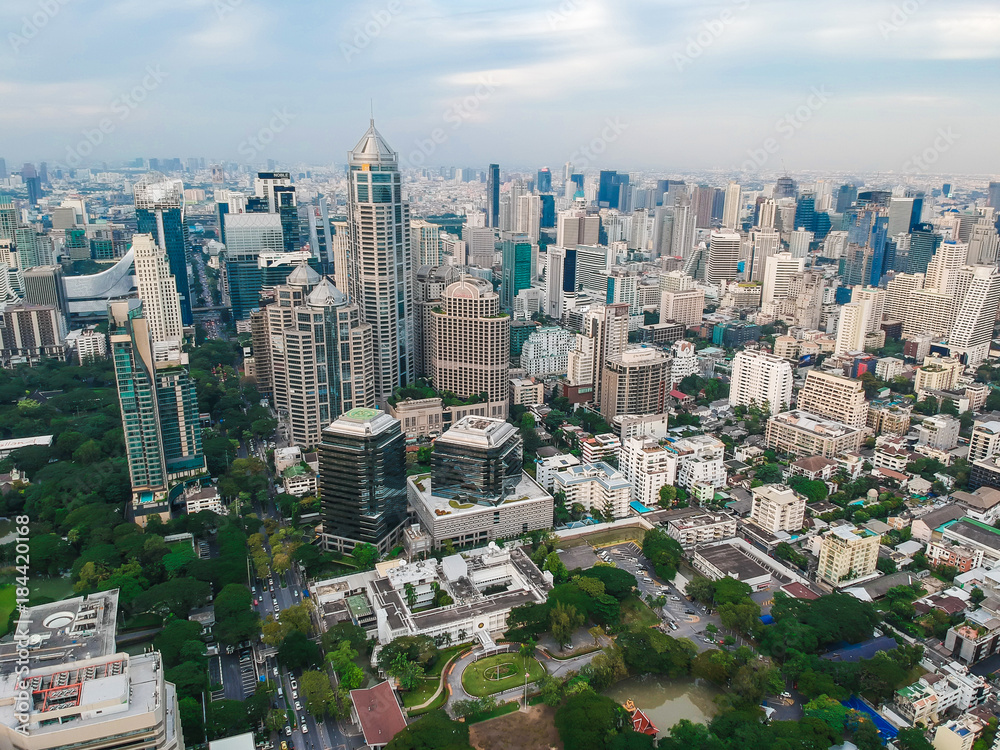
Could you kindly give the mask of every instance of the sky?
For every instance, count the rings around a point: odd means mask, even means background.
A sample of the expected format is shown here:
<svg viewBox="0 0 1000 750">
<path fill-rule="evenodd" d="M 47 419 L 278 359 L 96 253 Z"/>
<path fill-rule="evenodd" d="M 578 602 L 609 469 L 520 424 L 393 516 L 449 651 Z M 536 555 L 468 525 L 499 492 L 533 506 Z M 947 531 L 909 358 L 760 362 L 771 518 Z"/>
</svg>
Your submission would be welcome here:
<svg viewBox="0 0 1000 750">
<path fill-rule="evenodd" d="M 499 2 L 444 0 L 3 0 L 0 7 L 0 154 L 12 169 L 25 161 L 98 166 L 141 157 L 194 157 L 259 165 L 271 158 L 284 167 L 343 163 L 374 112 L 377 128 L 409 165 L 550 167 L 557 173 L 568 160 L 578 169 L 797 171 L 810 170 L 980 174 L 1000 163 L 996 75 L 1000 46 L 1000 5 L 993 0 L 721 0 L 506 0 Z"/>
</svg>

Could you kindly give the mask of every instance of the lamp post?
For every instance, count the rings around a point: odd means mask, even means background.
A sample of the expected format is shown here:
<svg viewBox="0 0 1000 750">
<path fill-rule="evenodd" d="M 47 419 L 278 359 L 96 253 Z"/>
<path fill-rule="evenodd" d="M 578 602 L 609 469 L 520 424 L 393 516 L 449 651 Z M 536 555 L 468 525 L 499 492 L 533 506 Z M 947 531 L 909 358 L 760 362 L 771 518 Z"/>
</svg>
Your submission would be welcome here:
<svg viewBox="0 0 1000 750">
<path fill-rule="evenodd" d="M 523 702 L 522 711 L 527 711 L 527 683 L 529 675 L 527 668 L 524 674 L 525 677 Z"/>
</svg>

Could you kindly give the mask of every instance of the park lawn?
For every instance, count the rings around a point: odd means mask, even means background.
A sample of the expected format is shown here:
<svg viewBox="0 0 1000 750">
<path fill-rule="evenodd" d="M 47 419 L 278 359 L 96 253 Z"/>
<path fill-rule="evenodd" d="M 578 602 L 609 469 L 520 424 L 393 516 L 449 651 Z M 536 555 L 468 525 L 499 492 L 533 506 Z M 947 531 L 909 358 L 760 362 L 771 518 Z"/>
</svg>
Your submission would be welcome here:
<svg viewBox="0 0 1000 750">
<path fill-rule="evenodd" d="M 439 650 L 436 658 L 434 662 L 426 672 L 426 676 L 430 677 L 433 676 L 439 677 L 442 673 L 444 668 L 451 659 L 469 648 L 470 644 L 464 644 L 447 647 Z"/>
<path fill-rule="evenodd" d="M 16 603 L 16 587 L 13 583 L 0 588 L 0 637 L 5 636 L 8 632 L 8 623 L 11 612 L 15 609 Z"/>
<path fill-rule="evenodd" d="M 659 617 L 643 602 L 637 596 L 630 596 L 621 601 L 621 623 L 628 626 L 645 627 L 649 627 L 657 625 L 660 621 Z"/>
<path fill-rule="evenodd" d="M 407 715 L 410 717 L 414 717 L 429 713 L 443 707 L 447 702 L 450 696 L 448 690 L 444 689 L 432 703 L 426 707 L 417 710 L 407 709 Z"/>
<path fill-rule="evenodd" d="M 536 681 L 545 674 L 545 669 L 536 659 L 518 654 L 504 653 L 482 659 L 468 666 L 462 674 L 462 685 L 470 695 L 482 697 L 524 685 L 524 674 L 527 670 L 529 683 Z M 495 677 L 498 666 L 500 667 L 500 679 Z"/>
<path fill-rule="evenodd" d="M 422 679 L 416 688 L 402 693 L 403 703 L 404 707 L 409 708 L 423 704 L 433 696 L 437 689 L 440 683 L 440 678 Z"/>
</svg>

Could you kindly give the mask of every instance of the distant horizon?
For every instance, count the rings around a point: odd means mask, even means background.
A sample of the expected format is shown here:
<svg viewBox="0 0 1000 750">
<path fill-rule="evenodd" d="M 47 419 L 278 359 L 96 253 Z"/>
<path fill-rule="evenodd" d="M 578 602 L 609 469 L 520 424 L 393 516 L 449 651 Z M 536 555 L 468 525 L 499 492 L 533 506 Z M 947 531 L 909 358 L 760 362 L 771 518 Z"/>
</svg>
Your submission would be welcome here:
<svg viewBox="0 0 1000 750">
<path fill-rule="evenodd" d="M 27 161 L 100 166 L 154 153 L 213 154 L 217 161 L 249 163 L 270 158 L 282 164 L 339 164 L 363 132 L 372 109 L 379 128 L 407 164 L 547 163 L 556 171 L 569 159 L 578 167 L 687 171 L 855 171 L 926 174 L 977 174 L 984 164 L 1000 162 L 1000 144 L 992 134 L 1000 109 L 989 62 L 1000 58 L 1000 9 L 981 0 L 874 4 L 849 0 L 833 5 L 793 4 L 792 0 L 721 0 L 714 2 L 638 0 L 624 7 L 606 0 L 570 0 L 471 7 L 452 0 L 390 0 L 340 6 L 305 0 L 293 8 L 243 0 L 108 0 L 101 4 L 7 0 L 0 9 L 7 37 L 0 41 L 0 87 L 6 105 L 0 115 L 9 170 Z"/>
</svg>

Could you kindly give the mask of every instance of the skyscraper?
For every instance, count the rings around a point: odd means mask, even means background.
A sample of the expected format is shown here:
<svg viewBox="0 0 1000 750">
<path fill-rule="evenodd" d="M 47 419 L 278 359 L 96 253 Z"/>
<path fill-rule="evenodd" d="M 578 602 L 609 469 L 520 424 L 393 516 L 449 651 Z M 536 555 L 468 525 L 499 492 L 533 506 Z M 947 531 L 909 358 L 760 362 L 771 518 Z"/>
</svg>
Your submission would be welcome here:
<svg viewBox="0 0 1000 750">
<path fill-rule="evenodd" d="M 771 415 L 788 408 L 791 402 L 793 375 L 791 363 L 783 358 L 761 351 L 740 350 L 733 359 L 729 404 L 733 406 L 747 406 L 754 405 L 762 408 L 766 406 Z"/>
<path fill-rule="evenodd" d="M 324 429 L 319 447 L 321 512 L 323 519 L 323 543 L 327 550 L 351 551 L 358 543 L 373 544 L 383 555 L 393 547 L 407 518 L 405 439 L 398 420 L 379 410 L 359 408 L 345 413 Z"/>
<path fill-rule="evenodd" d="M 41 184 L 41 179 L 38 175 L 34 165 L 30 163 L 27 163 L 22 166 L 21 176 L 27 190 L 28 203 L 33 206 L 37 205 L 42 195 Z"/>
<path fill-rule="evenodd" d="M 132 509 L 136 522 L 143 526 L 153 513 L 169 519 L 168 490 L 175 480 L 200 474 L 205 470 L 196 390 L 187 368 L 187 354 L 182 351 L 178 340 L 154 341 L 141 306 L 130 308 L 130 300 L 120 300 L 109 304 L 109 327 L 133 496 Z"/>
<path fill-rule="evenodd" d="M 712 231 L 710 238 L 709 253 L 706 277 L 706 281 L 711 284 L 717 285 L 724 280 L 736 280 L 742 237 L 737 231 Z"/>
<path fill-rule="evenodd" d="M 549 193 L 552 189 L 551 172 L 547 166 L 537 171 L 536 189 L 540 193 Z"/>
<path fill-rule="evenodd" d="M 183 334 L 180 307 L 180 296 L 169 267 L 169 261 L 164 250 L 156 244 L 151 234 L 135 234 L 132 241 L 133 261 L 139 297 L 142 302 L 144 315 L 153 341 L 180 340 Z"/>
<path fill-rule="evenodd" d="M 509 235 L 502 241 L 502 264 L 501 303 L 505 310 L 513 310 L 514 300 L 518 292 L 531 286 L 532 272 L 532 259 L 533 251 L 531 238 L 525 235 Z"/>
<path fill-rule="evenodd" d="M 375 393 L 377 403 L 385 403 L 397 388 L 407 384 L 414 376 L 412 314 L 412 260 L 409 204 L 401 199 L 401 178 L 396 155 L 376 129 L 373 122 L 349 155 L 350 193 L 348 201 L 348 219 L 351 243 L 348 259 L 348 274 L 351 298 L 360 308 L 362 320 L 372 325 L 375 344 Z"/>
<path fill-rule="evenodd" d="M 188 233 L 184 218 L 183 183 L 178 179 L 169 179 L 157 172 L 148 172 L 133 187 L 138 232 L 151 235 L 156 244 L 165 250 L 180 298 L 182 324 L 189 325 L 193 324 L 188 277 Z"/>
<path fill-rule="evenodd" d="M 731 180 L 726 188 L 725 193 L 722 224 L 723 228 L 733 230 L 737 228 L 740 216 L 741 208 L 741 186 L 737 183 Z"/>
<path fill-rule="evenodd" d="M 463 399 L 478 395 L 484 396 L 489 412 L 486 416 L 505 419 L 508 411 L 510 347 L 510 316 L 501 313 L 499 299 L 488 280 L 465 277 L 446 288 L 443 292 L 440 311 L 434 310 L 430 313 L 434 329 L 431 360 L 431 376 L 436 390 L 453 393 Z"/>
<path fill-rule="evenodd" d="M 937 251 L 943 239 L 942 235 L 935 232 L 933 224 L 918 224 L 909 231 L 910 239 L 906 265 L 906 272 L 911 274 L 926 273 L 931 259 Z"/>
<path fill-rule="evenodd" d="M 949 337 L 949 344 L 952 348 L 952 356 L 961 355 L 966 365 L 974 367 L 984 361 L 989 353 L 990 343 L 1000 303 L 1000 274 L 994 266 L 963 267 L 958 273 L 959 277 L 958 284 L 966 291 L 957 303 L 954 326 Z"/>
<path fill-rule="evenodd" d="M 804 259 L 794 257 L 789 253 L 778 253 L 766 258 L 761 297 L 761 306 L 772 303 L 777 300 L 787 298 L 791 279 L 802 274 L 804 267 Z"/>
<path fill-rule="evenodd" d="M 991 207 L 1000 209 L 1000 182 L 994 182 L 990 181 L 988 189 L 988 198 L 987 205 Z"/>
<path fill-rule="evenodd" d="M 797 188 L 795 180 L 787 175 L 785 175 L 777 179 L 773 193 L 774 200 L 779 200 L 783 198 L 795 198 L 797 193 Z"/>
<path fill-rule="evenodd" d="M 424 220 L 412 220 L 411 225 L 411 242 L 415 245 L 414 258 L 414 266 L 418 268 L 423 265 L 438 266 L 443 262 L 442 254 L 441 231 L 440 226 Z"/>
<path fill-rule="evenodd" d="M 487 226 L 493 228 L 499 227 L 500 198 L 500 170 L 498 164 L 490 164 L 487 170 L 486 197 Z"/>
<path fill-rule="evenodd" d="M 839 189 L 837 195 L 837 199 L 835 211 L 839 214 L 843 214 L 847 209 L 851 207 L 856 200 L 858 192 L 856 186 L 849 184 L 844 184 Z"/>
</svg>

